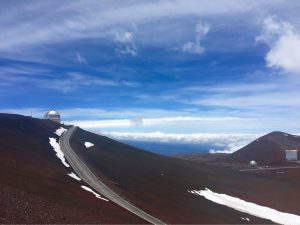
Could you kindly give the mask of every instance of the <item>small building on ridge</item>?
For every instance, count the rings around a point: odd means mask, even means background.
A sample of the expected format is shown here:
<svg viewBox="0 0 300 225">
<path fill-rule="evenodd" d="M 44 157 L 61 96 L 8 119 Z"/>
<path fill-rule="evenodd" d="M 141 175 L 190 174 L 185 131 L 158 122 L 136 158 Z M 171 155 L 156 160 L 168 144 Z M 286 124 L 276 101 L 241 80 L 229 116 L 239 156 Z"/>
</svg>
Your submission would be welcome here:
<svg viewBox="0 0 300 225">
<path fill-rule="evenodd" d="M 286 156 L 286 160 L 289 161 L 297 161 L 298 159 L 298 150 L 285 150 Z"/>
<path fill-rule="evenodd" d="M 44 116 L 44 119 L 48 119 L 55 122 L 60 123 L 61 123 L 61 120 L 60 115 L 57 111 L 53 110 L 48 111 Z"/>
</svg>

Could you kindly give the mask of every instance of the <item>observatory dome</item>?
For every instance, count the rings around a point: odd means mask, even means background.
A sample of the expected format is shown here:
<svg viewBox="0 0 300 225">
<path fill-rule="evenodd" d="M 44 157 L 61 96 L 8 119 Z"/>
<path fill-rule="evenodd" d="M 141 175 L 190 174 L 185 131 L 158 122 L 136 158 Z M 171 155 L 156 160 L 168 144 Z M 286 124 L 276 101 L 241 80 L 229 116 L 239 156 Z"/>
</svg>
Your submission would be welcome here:
<svg viewBox="0 0 300 225">
<path fill-rule="evenodd" d="M 252 160 L 253 161 L 250 161 L 249 165 L 252 166 L 257 166 L 257 162 Z"/>
<path fill-rule="evenodd" d="M 57 111 L 53 110 L 48 111 L 44 116 L 44 119 L 48 119 L 52 121 L 54 121 L 58 123 L 62 122 L 61 121 L 60 115 Z"/>
</svg>

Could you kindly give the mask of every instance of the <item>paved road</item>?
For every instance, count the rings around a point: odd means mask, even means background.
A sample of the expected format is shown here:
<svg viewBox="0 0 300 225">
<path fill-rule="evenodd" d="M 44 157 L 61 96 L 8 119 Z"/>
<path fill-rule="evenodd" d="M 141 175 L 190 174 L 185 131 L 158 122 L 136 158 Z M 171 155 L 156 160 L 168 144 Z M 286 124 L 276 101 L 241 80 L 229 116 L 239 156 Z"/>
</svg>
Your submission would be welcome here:
<svg viewBox="0 0 300 225">
<path fill-rule="evenodd" d="M 87 166 L 79 157 L 71 147 L 70 144 L 70 139 L 73 133 L 77 128 L 73 126 L 62 135 L 59 142 L 62 150 L 68 162 L 74 170 L 78 176 L 88 184 L 95 190 L 110 200 L 115 203 L 134 214 L 148 222 L 154 224 L 165 224 L 165 223 L 143 211 L 122 198 L 108 187 L 95 176 Z"/>
<path fill-rule="evenodd" d="M 252 171 L 267 170 L 274 170 L 289 169 L 293 169 L 300 168 L 300 166 L 288 166 L 284 167 L 270 167 L 258 168 L 248 169 L 244 169 L 238 170 L 243 172 L 246 171 Z"/>
</svg>

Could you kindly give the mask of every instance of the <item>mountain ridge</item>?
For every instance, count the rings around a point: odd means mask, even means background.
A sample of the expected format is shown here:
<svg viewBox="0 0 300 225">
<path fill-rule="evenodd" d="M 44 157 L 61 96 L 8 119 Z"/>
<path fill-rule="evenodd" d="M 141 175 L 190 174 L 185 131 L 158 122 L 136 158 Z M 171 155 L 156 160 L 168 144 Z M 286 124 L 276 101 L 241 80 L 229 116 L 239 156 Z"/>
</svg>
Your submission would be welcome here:
<svg viewBox="0 0 300 225">
<path fill-rule="evenodd" d="M 264 164 L 285 163 L 285 150 L 289 150 L 293 149 L 296 150 L 300 150 L 300 136 L 294 135 L 279 131 L 273 131 L 259 138 L 233 153 L 226 156 L 222 159 L 220 159 L 221 161 L 241 163 L 248 163 L 253 160 L 260 164 Z"/>
</svg>

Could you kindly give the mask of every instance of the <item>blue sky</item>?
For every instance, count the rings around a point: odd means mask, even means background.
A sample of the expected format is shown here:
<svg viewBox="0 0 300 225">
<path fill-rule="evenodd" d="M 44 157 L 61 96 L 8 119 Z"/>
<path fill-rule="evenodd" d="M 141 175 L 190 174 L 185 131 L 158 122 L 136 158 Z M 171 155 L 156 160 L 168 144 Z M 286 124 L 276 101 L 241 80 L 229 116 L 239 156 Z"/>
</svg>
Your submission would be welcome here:
<svg viewBox="0 0 300 225">
<path fill-rule="evenodd" d="M 179 134 L 201 133 L 258 134 L 279 130 L 299 134 L 300 104 L 300 2 L 296 0 L 262 0 L 258 1 L 240 0 L 230 0 L 200 1 L 194 0 L 160 1 L 156 0 L 92 1 L 31 1 L 0 1 L 0 108 L 1 112 L 18 113 L 40 117 L 49 109 L 56 109 L 60 111 L 65 122 L 74 123 L 91 130 L 106 132 L 140 133 L 155 132 Z"/>
</svg>

